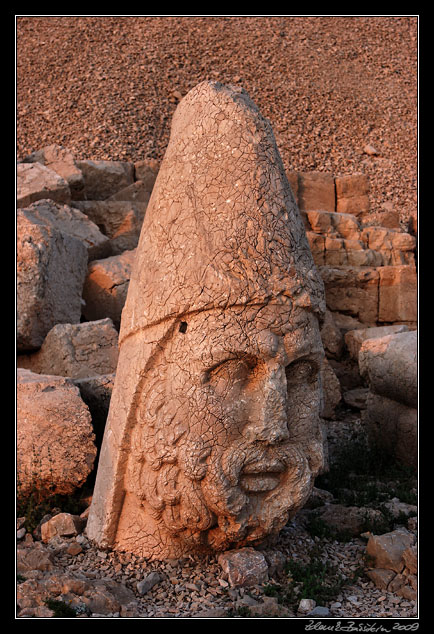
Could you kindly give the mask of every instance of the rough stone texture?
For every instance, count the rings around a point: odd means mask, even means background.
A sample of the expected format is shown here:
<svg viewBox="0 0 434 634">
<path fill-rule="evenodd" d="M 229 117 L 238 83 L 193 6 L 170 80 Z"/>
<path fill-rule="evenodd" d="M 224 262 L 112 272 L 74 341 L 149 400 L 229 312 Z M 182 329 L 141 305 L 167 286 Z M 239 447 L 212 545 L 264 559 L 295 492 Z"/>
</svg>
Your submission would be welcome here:
<svg viewBox="0 0 434 634">
<path fill-rule="evenodd" d="M 399 325 L 375 327 L 366 329 L 359 329 L 351 331 L 347 331 L 344 336 L 345 344 L 348 351 L 351 357 L 358 360 L 361 346 L 365 340 L 379 338 L 390 335 L 408 331 L 408 327 L 404 324 Z"/>
<path fill-rule="evenodd" d="M 336 212 L 341 213 L 347 213 L 362 217 L 367 215 L 370 209 L 369 190 L 369 181 L 366 174 L 352 174 L 335 178 L 336 196 Z"/>
<path fill-rule="evenodd" d="M 416 467 L 418 458 L 418 419 L 417 414 L 418 398 L 417 365 L 417 331 L 409 331 L 390 335 L 376 339 L 367 339 L 362 343 L 359 354 L 359 366 L 361 374 L 369 384 L 370 390 L 363 419 L 368 431 L 370 442 L 381 446 L 405 464 Z"/>
<path fill-rule="evenodd" d="M 136 202 L 146 204 L 149 202 L 151 191 L 147 185 L 144 181 L 137 181 L 124 188 L 112 195 L 106 200 L 111 201 L 117 201 Z"/>
<path fill-rule="evenodd" d="M 229 584 L 233 587 L 245 587 L 254 586 L 265 582 L 268 578 L 268 565 L 264 555 L 260 552 L 250 547 L 246 547 L 236 550 L 232 550 L 219 555 L 218 562 L 227 576 Z"/>
<path fill-rule="evenodd" d="M 67 182 L 53 170 L 39 163 L 17 163 L 17 208 L 26 207 L 37 200 L 44 199 L 50 199 L 60 203 L 69 203 L 71 200 L 71 193 Z"/>
<path fill-rule="evenodd" d="M 34 547 L 30 548 L 24 546 L 17 548 L 16 559 L 17 573 L 24 574 L 30 571 L 38 570 L 41 571 L 48 571 L 54 569 L 54 559 L 53 554 L 46 549 L 41 543 L 37 543 Z"/>
<path fill-rule="evenodd" d="M 79 322 L 81 315 L 81 295 L 87 268 L 88 254 L 83 242 L 48 225 L 36 218 L 30 218 L 23 210 L 18 210 L 17 217 L 17 345 L 18 351 L 34 350 L 39 348 L 50 329 L 57 323 Z"/>
<path fill-rule="evenodd" d="M 84 182 L 83 175 L 80 169 L 76 166 L 73 154 L 68 149 L 56 144 L 52 144 L 34 152 L 23 159 L 23 163 L 33 163 L 38 162 L 54 171 L 67 182 L 71 192 L 71 196 L 74 200 L 81 195 L 84 187 Z"/>
<path fill-rule="evenodd" d="M 26 368 L 40 374 L 58 375 L 75 379 L 111 373 L 115 371 L 118 357 L 118 334 L 111 319 L 107 318 L 100 320 L 75 324 L 59 324 L 53 327 L 47 335 L 41 347 L 37 352 L 27 355 L 18 355 L 17 367 Z"/>
<path fill-rule="evenodd" d="M 374 509 L 352 506 L 344 506 L 340 504 L 328 504 L 314 512 L 325 524 L 338 533 L 345 533 L 352 536 L 358 536 L 363 532 L 368 521 L 377 521 L 382 519 L 382 515 L 380 511 Z"/>
<path fill-rule="evenodd" d="M 321 370 L 321 377 L 323 393 L 323 404 L 321 410 L 321 416 L 324 418 L 332 418 L 334 414 L 336 406 L 338 405 L 341 400 L 341 390 L 340 383 L 327 358 L 324 358 Z"/>
<path fill-rule="evenodd" d="M 312 259 L 301 219 L 283 169 L 270 126 L 243 90 L 203 81 L 182 100 L 173 118 L 171 138 L 145 216 L 121 324 L 119 361 L 86 533 L 96 543 L 155 559 L 176 558 L 188 553 L 220 551 L 259 543 L 268 535 L 277 533 L 309 496 L 314 478 L 323 465 L 324 454 L 319 415 L 321 396 L 319 373 L 324 353 L 317 322 L 325 310 L 323 286 Z"/>
<path fill-rule="evenodd" d="M 139 238 L 145 212 L 147 207 L 147 203 L 107 200 L 101 201 L 100 200 L 74 201 L 74 206 L 76 207 L 90 218 L 110 240 L 111 255 L 116 255 L 121 253 L 126 250 L 131 250 L 136 248 Z"/>
<path fill-rule="evenodd" d="M 82 241 L 88 252 L 88 259 L 93 260 L 110 256 L 110 250 L 109 239 L 103 235 L 97 226 L 84 214 L 78 210 L 66 205 L 61 205 L 50 200 L 46 199 L 34 203 L 22 210 L 29 219 L 36 218 L 45 223 L 64 233 Z"/>
<path fill-rule="evenodd" d="M 320 272 L 325 285 L 327 308 L 332 311 L 343 312 L 370 326 L 375 326 L 378 318 L 379 286 L 379 269 L 370 267 L 330 267 L 322 266 Z"/>
<path fill-rule="evenodd" d="M 141 181 L 149 192 L 152 192 L 159 169 L 159 162 L 154 159 L 146 159 L 134 163 L 135 177 L 135 181 Z"/>
<path fill-rule="evenodd" d="M 338 359 L 341 357 L 344 349 L 344 337 L 342 331 L 338 326 L 331 311 L 327 310 L 325 316 L 321 329 L 321 337 L 324 347 L 327 356 Z"/>
<path fill-rule="evenodd" d="M 83 307 L 83 316 L 89 320 L 96 320 L 108 317 L 113 321 L 117 328 L 119 327 L 123 308 L 125 303 L 135 255 L 135 250 L 130 250 L 118 255 L 94 261 L 89 265 L 87 275 L 84 283 L 82 296 L 85 303 Z"/>
<path fill-rule="evenodd" d="M 382 322 L 404 322 L 417 323 L 418 314 L 417 297 L 417 275 L 415 265 L 402 265 L 400 266 L 385 266 L 379 269 L 380 282 L 379 303 L 378 320 Z"/>
<path fill-rule="evenodd" d="M 363 412 L 363 422 L 366 427 L 371 444 L 380 447 L 405 465 L 417 468 L 418 462 L 418 413 L 417 408 L 408 406 L 383 396 L 368 392 L 366 403 L 366 408 Z"/>
<path fill-rule="evenodd" d="M 389 570 L 399 574 L 402 574 L 408 561 L 409 552 L 415 545 L 416 540 L 415 536 L 404 528 L 400 528 L 388 533 L 381 535 L 371 535 L 366 546 L 366 553 L 371 564 L 369 568 Z M 414 549 L 411 555 L 415 555 Z M 414 561 L 412 571 L 416 563 Z M 402 585 L 402 578 L 399 584 Z"/>
<path fill-rule="evenodd" d="M 115 377 L 115 372 L 109 374 L 105 374 L 87 377 L 73 380 L 74 384 L 79 388 L 81 397 L 89 408 L 92 418 L 92 422 L 96 438 L 95 441 L 97 447 L 100 448 L 102 441 L 105 425 L 107 418 Z"/>
<path fill-rule="evenodd" d="M 128 162 L 122 161 L 92 160 L 77 160 L 76 164 L 83 174 L 84 183 L 83 194 L 85 200 L 104 200 L 134 182 L 134 165 Z"/>
<path fill-rule="evenodd" d="M 335 212 L 335 185 L 333 175 L 321 172 L 306 172 L 304 173 L 299 173 L 298 184 L 298 203 L 300 210 L 307 211 L 314 211 L 321 210 L 331 212 Z"/>
<path fill-rule="evenodd" d="M 17 464 L 18 492 L 21 497 L 36 491 L 42 498 L 49 493 L 69 494 L 84 483 L 92 469 L 96 453 L 94 437 L 89 410 L 80 397 L 79 390 L 66 378 L 34 374 L 28 370 L 18 369 L 17 374 Z"/>
<path fill-rule="evenodd" d="M 76 536 L 81 533 L 82 530 L 85 523 L 80 517 L 69 513 L 59 513 L 41 525 L 41 535 L 42 541 L 46 543 L 55 536 L 66 537 Z"/>
<path fill-rule="evenodd" d="M 417 353 L 418 331 L 408 331 L 388 335 L 379 338 L 367 339 L 362 343 L 359 354 L 359 366 L 361 375 L 368 381 L 371 391 L 375 393 L 397 401 L 411 407 L 417 407 L 418 392 L 417 387 Z"/>
</svg>

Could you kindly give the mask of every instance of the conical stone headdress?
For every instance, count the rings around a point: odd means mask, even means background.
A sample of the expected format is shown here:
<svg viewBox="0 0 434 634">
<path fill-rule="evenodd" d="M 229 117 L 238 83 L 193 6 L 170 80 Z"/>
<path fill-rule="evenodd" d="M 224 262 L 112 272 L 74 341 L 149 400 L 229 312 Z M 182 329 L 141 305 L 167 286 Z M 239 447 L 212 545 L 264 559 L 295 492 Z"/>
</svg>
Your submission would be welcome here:
<svg viewBox="0 0 434 634">
<path fill-rule="evenodd" d="M 158 363 L 158 356 L 179 322 L 200 311 L 223 309 L 235 306 L 280 303 L 313 311 L 321 317 L 325 310 L 323 283 L 314 264 L 300 216 L 289 185 L 270 125 L 261 115 L 244 90 L 207 81 L 200 84 L 185 96 L 174 114 L 170 139 L 146 212 L 121 322 L 119 359 L 99 463 L 92 504 L 86 529 L 89 537 L 103 547 L 114 545 L 125 496 L 125 473 L 130 453 L 131 434 L 140 412 L 138 405 L 152 366 Z"/>
<path fill-rule="evenodd" d="M 315 268 L 299 213 L 287 180 L 271 127 L 243 89 L 205 81 L 189 92 L 180 103 L 174 115 L 169 143 L 146 213 L 122 321 L 120 341 L 134 332 L 172 318 L 179 318 L 193 312 L 236 305 L 291 301 L 321 314 L 325 309 L 323 284 Z"/>
</svg>

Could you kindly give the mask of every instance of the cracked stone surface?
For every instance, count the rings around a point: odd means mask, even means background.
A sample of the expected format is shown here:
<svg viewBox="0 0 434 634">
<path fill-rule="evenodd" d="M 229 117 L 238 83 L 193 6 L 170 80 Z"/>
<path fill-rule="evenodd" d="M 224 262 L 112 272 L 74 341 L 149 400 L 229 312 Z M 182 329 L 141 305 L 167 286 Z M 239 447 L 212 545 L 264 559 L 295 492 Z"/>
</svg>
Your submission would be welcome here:
<svg viewBox="0 0 434 634">
<path fill-rule="evenodd" d="M 243 89 L 207 81 L 197 85 L 180 103 L 173 117 L 170 141 L 151 196 L 136 253 L 121 324 L 119 360 L 87 529 L 88 537 L 97 544 L 157 560 L 257 545 L 280 530 L 310 496 L 315 476 L 323 466 L 324 452 L 319 415 L 322 397 L 320 370 L 324 353 L 318 325 L 325 312 L 324 288 L 312 258 L 302 220 L 293 197 L 271 128 Z"/>
</svg>

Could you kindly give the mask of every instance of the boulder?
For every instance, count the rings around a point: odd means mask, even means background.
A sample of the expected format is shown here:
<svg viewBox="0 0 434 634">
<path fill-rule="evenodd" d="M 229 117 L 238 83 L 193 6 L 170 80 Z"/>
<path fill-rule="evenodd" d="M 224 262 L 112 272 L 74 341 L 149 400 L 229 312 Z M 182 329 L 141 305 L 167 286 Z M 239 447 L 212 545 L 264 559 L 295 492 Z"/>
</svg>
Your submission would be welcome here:
<svg viewBox="0 0 434 634">
<path fill-rule="evenodd" d="M 149 192 L 153 192 L 152 191 L 159 169 L 159 164 L 157 160 L 151 159 L 146 159 L 134 163 L 135 181 L 141 181 Z"/>
<path fill-rule="evenodd" d="M 135 255 L 135 250 L 128 250 L 118 255 L 94 261 L 90 263 L 84 284 L 82 297 L 85 303 L 83 307 L 83 316 L 89 320 L 96 320 L 109 317 L 119 329 L 122 311 L 125 303 Z"/>
<path fill-rule="evenodd" d="M 59 323 L 76 323 L 80 321 L 82 305 L 82 289 L 87 270 L 88 252 L 82 241 L 53 227 L 37 218 L 31 217 L 22 210 L 18 210 L 17 217 L 17 345 L 18 351 L 36 350 L 40 347 L 46 335 L 53 326 Z"/>
<path fill-rule="evenodd" d="M 369 391 L 366 402 L 366 406 L 362 415 L 362 421 L 367 431 L 370 445 L 381 449 L 394 458 L 400 463 L 410 467 L 417 468 L 418 460 L 418 415 L 417 408 L 408 406 L 388 398 Z"/>
<path fill-rule="evenodd" d="M 305 211 L 318 210 L 322 210 L 331 212 L 335 212 L 335 189 L 334 178 L 332 174 L 320 172 L 308 172 L 304 173 L 299 173 L 298 184 L 298 204 L 300 209 Z"/>
<path fill-rule="evenodd" d="M 375 326 L 378 318 L 378 310 L 379 294 L 378 290 L 379 282 L 379 269 L 372 267 L 356 267 L 344 266 L 340 267 L 320 266 L 319 270 L 325 286 L 327 308 L 332 311 L 342 312 L 355 318 L 364 324 Z"/>
<path fill-rule="evenodd" d="M 71 193 L 71 197 L 74 199 L 82 194 L 84 183 L 83 175 L 80 169 L 76 166 L 74 156 L 68 149 L 56 144 L 53 144 L 32 153 L 23 160 L 24 163 L 33 163 L 37 162 L 51 169 L 64 179 L 68 183 Z"/>
<path fill-rule="evenodd" d="M 346 533 L 352 536 L 358 536 L 366 530 L 366 524 L 377 521 L 381 521 L 383 517 L 380 511 L 366 507 L 346 506 L 339 504 L 327 504 L 315 511 L 315 516 L 320 518 L 328 527 L 337 533 Z"/>
<path fill-rule="evenodd" d="M 79 516 L 66 513 L 59 513 L 41 525 L 41 537 L 43 542 L 46 543 L 55 536 L 64 537 L 71 537 L 76 536 L 82 532 L 85 522 Z"/>
<path fill-rule="evenodd" d="M 55 566 L 53 554 L 44 546 L 41 543 L 37 542 L 30 547 L 21 547 L 17 549 L 16 556 L 17 573 L 25 575 L 28 571 L 38 570 L 44 572 L 54 569 Z"/>
<path fill-rule="evenodd" d="M 348 331 L 345 333 L 344 338 L 346 347 L 350 355 L 353 359 L 358 360 L 360 349 L 363 342 L 368 339 L 377 339 L 386 336 L 408 331 L 408 327 L 404 324 L 399 324 L 395 325 L 366 328 Z"/>
<path fill-rule="evenodd" d="M 405 563 L 403 558 L 404 552 L 415 544 L 416 540 L 415 536 L 404 528 L 400 528 L 382 535 L 371 535 L 366 546 L 366 552 L 369 562 L 372 563 L 371 568 L 377 568 L 391 570 L 397 573 L 402 573 L 405 567 Z"/>
<path fill-rule="evenodd" d="M 96 438 L 95 441 L 98 448 L 101 446 L 105 425 L 107 419 L 115 377 L 115 372 L 111 373 L 76 379 L 73 379 L 74 384 L 79 388 L 81 397 L 88 407 L 92 417 L 92 422 Z"/>
<path fill-rule="evenodd" d="M 229 584 L 233 587 L 248 587 L 264 583 L 268 578 L 268 564 L 263 554 L 251 547 L 246 547 L 236 550 L 230 550 L 223 553 L 218 556 L 218 562 L 227 576 Z"/>
<path fill-rule="evenodd" d="M 336 323 L 333 314 L 327 309 L 321 329 L 321 338 L 327 356 L 337 359 L 341 358 L 344 348 L 344 338 L 341 330 Z"/>
<path fill-rule="evenodd" d="M 112 195 L 106 200 L 113 201 L 119 201 L 136 202 L 144 204 L 148 203 L 150 198 L 151 192 L 146 184 L 142 181 L 135 181 L 135 182 Z"/>
<path fill-rule="evenodd" d="M 32 493 L 37 493 L 40 498 L 56 493 L 64 495 L 71 493 L 84 483 L 92 469 L 96 455 L 96 450 L 90 412 L 80 396 L 78 388 L 68 378 L 35 374 L 27 370 L 17 369 L 17 447 L 16 456 L 17 462 L 18 496 L 24 498 Z"/>
<path fill-rule="evenodd" d="M 59 203 L 68 204 L 71 200 L 71 193 L 67 181 L 51 169 L 39 163 L 17 163 L 17 208 L 26 207 L 37 200 L 44 199 L 50 199 Z"/>
<path fill-rule="evenodd" d="M 126 250 L 130 250 L 135 249 L 138 243 L 140 233 L 147 205 L 146 203 L 123 201 L 116 201 L 110 200 L 100 201 L 99 200 L 75 201 L 73 205 L 88 216 L 110 240 L 111 255 L 119 254 Z"/>
<path fill-rule="evenodd" d="M 336 406 L 338 405 L 341 400 L 341 389 L 339 380 L 334 372 L 332 367 L 326 357 L 325 359 L 324 357 L 321 369 L 321 377 L 323 392 L 323 403 L 321 413 L 322 418 L 333 418 Z"/>
<path fill-rule="evenodd" d="M 120 161 L 94 160 L 78 160 L 75 165 L 82 171 L 84 182 L 84 188 L 83 192 L 86 200 L 104 200 L 134 182 L 134 165 L 128 162 Z"/>
<path fill-rule="evenodd" d="M 33 203 L 22 211 L 30 219 L 36 218 L 54 228 L 81 241 L 87 249 L 89 261 L 110 256 L 110 247 L 108 237 L 102 234 L 98 227 L 82 212 L 67 205 L 62 205 L 51 200 L 45 199 Z"/>
<path fill-rule="evenodd" d="M 110 318 L 77 324 L 59 324 L 52 328 L 45 338 L 40 350 L 32 354 L 19 356 L 17 362 L 18 367 L 28 369 L 40 374 L 58 375 L 75 379 L 97 375 L 103 375 L 115 372 L 118 355 L 118 334 Z"/>
<path fill-rule="evenodd" d="M 384 266 L 378 269 L 379 279 L 379 296 L 378 321 L 383 322 L 409 322 L 413 324 L 417 323 L 418 314 L 417 297 L 417 275 L 415 265 Z"/>
<path fill-rule="evenodd" d="M 358 359 L 361 376 L 366 379 L 373 393 L 384 396 L 410 407 L 417 407 L 418 396 L 417 369 L 417 346 L 418 342 L 417 331 L 406 331 L 377 338 L 366 339 L 361 345 Z"/>
</svg>

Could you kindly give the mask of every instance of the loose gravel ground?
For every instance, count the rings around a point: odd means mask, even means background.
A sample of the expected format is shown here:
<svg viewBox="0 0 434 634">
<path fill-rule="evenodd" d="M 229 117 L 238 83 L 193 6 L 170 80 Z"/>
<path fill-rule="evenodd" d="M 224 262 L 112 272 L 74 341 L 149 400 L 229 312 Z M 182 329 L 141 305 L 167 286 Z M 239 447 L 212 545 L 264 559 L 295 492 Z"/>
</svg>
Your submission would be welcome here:
<svg viewBox="0 0 434 634">
<path fill-rule="evenodd" d="M 324 171 L 339 175 L 365 172 L 370 178 L 372 211 L 379 211 L 385 203 L 399 212 L 404 223 L 417 209 L 417 185 L 418 17 L 331 16 L 327 17 L 257 16 L 24 17 L 17 17 L 17 158 L 54 142 L 72 150 L 78 158 L 116 160 L 162 159 L 168 141 L 171 119 L 180 97 L 202 80 L 209 79 L 242 85 L 272 124 L 286 169 L 299 171 Z M 364 153 L 366 144 L 376 149 L 377 156 Z"/>
</svg>

